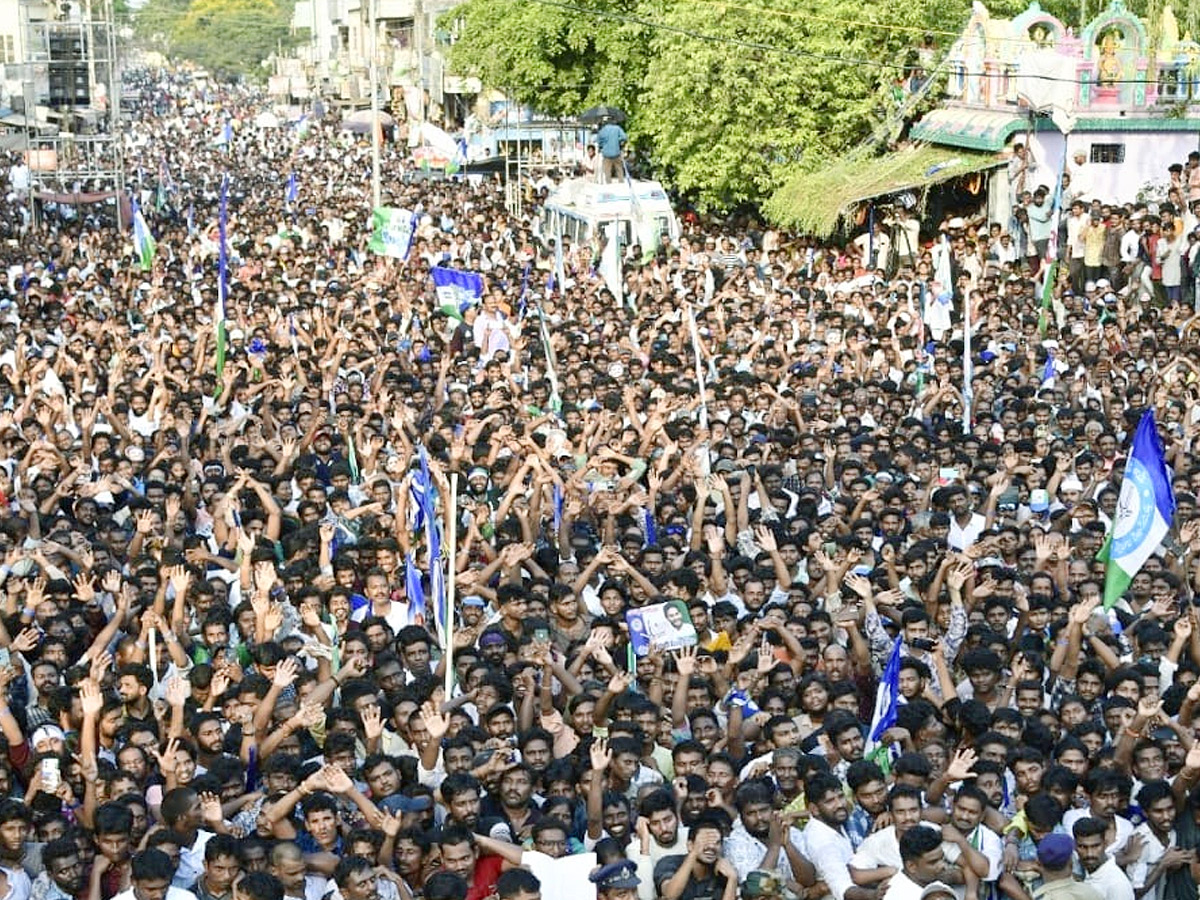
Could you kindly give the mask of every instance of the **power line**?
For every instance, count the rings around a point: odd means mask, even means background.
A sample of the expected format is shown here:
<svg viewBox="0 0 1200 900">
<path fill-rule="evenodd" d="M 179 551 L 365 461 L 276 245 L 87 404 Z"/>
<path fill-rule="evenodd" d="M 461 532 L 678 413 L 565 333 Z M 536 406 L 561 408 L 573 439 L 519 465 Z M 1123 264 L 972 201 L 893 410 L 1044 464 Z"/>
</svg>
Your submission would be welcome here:
<svg viewBox="0 0 1200 900">
<path fill-rule="evenodd" d="M 718 36 L 625 14 L 589 9 L 554 0 L 527 0 L 537 4 L 570 12 L 654 29 L 713 44 L 723 44 L 772 53 L 794 58 L 820 61 L 855 67 L 873 67 L 895 71 L 906 72 L 912 69 L 909 65 L 881 60 L 848 57 L 798 49 L 781 47 L 740 38 Z M 1009 72 L 965 72 L 960 70 L 957 74 L 970 78 L 976 77 L 998 79 L 1010 78 Z M 1037 80 L 1056 83 L 1083 84 L 1091 83 L 1083 79 L 1039 75 Z M 1141 79 L 1114 79 L 1104 83 L 1108 85 L 1147 83 Z"/>
</svg>

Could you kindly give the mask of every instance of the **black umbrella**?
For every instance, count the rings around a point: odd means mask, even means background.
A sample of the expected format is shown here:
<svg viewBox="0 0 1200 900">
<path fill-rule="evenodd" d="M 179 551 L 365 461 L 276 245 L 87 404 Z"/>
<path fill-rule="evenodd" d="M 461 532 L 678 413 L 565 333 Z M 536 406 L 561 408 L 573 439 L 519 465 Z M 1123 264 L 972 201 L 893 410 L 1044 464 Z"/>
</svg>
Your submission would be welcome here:
<svg viewBox="0 0 1200 900">
<path fill-rule="evenodd" d="M 610 120 L 618 123 L 623 123 L 626 119 L 626 115 L 624 111 L 618 108 L 605 105 L 600 105 L 587 110 L 579 116 L 579 121 L 585 124 L 599 123 L 605 120 Z"/>
</svg>

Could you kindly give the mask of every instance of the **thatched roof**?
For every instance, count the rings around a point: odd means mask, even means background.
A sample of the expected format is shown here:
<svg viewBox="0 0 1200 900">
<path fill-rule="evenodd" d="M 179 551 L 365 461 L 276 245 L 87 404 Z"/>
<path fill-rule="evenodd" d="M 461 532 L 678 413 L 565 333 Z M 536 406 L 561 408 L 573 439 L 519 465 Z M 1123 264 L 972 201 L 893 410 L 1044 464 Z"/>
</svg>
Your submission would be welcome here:
<svg viewBox="0 0 1200 900">
<path fill-rule="evenodd" d="M 781 226 L 811 234 L 828 235 L 835 231 L 840 217 L 853 212 L 855 206 L 863 201 L 904 191 L 919 191 L 931 185 L 1001 165 L 1005 161 L 990 153 L 980 153 L 949 147 L 919 144 L 909 146 L 880 157 L 852 160 L 839 160 L 821 169 L 796 173 L 763 205 L 767 216 Z"/>
</svg>

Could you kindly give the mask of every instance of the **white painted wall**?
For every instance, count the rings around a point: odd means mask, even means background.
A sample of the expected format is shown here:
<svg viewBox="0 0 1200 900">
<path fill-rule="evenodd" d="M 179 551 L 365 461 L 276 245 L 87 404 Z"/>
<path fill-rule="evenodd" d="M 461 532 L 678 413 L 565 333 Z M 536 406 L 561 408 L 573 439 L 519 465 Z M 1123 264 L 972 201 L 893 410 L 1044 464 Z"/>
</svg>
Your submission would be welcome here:
<svg viewBox="0 0 1200 900">
<path fill-rule="evenodd" d="M 1121 165 L 1088 163 L 1093 185 L 1093 192 L 1101 201 L 1123 203 L 1134 202 L 1140 190 L 1149 182 L 1168 182 L 1168 165 L 1186 162 L 1188 153 L 1200 149 L 1197 134 L 1181 132 L 1088 132 L 1073 133 L 1068 139 L 1068 164 L 1077 150 L 1083 150 L 1090 161 L 1092 143 L 1125 143 L 1125 162 Z M 1062 158 L 1063 136 L 1056 132 L 1039 132 L 1032 135 L 1032 144 L 1038 167 L 1034 184 L 1045 184 L 1051 188 Z"/>
</svg>

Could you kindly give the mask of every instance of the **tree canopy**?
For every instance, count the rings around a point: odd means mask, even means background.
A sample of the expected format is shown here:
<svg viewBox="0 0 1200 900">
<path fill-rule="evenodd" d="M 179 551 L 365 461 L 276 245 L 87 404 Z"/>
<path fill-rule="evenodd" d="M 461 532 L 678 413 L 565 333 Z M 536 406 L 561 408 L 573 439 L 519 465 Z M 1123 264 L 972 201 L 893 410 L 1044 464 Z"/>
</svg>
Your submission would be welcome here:
<svg viewBox="0 0 1200 900">
<path fill-rule="evenodd" d="M 949 49 L 970 16 L 969 0 L 686 0 L 469 0 L 452 11 L 461 35 L 451 50 L 451 67 L 550 115 L 573 115 L 600 103 L 622 107 L 630 115 L 626 128 L 634 145 L 649 155 L 661 177 L 702 206 L 726 208 L 761 198 L 798 166 L 818 166 L 855 147 L 877 130 L 886 133 L 896 116 L 895 88 L 917 56 L 927 33 L 933 33 L 935 59 Z M 1013 16 L 1025 8 L 1025 0 L 986 0 L 993 16 Z M 1072 24 L 1078 14 L 1078 3 L 1044 0 L 1042 6 Z"/>
<path fill-rule="evenodd" d="M 261 74 L 260 63 L 291 40 L 289 27 L 293 4 L 292 0 L 150 0 L 134 14 L 135 32 L 142 43 L 176 58 L 190 60 L 223 75 Z"/>
</svg>

